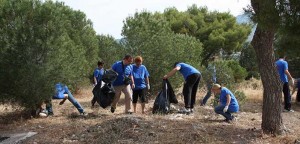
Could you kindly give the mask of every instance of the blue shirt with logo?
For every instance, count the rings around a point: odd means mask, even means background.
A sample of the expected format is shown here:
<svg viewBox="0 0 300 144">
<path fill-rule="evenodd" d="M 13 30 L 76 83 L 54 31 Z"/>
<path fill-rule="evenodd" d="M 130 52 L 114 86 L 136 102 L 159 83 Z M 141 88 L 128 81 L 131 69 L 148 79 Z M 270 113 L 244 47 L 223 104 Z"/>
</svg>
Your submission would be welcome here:
<svg viewBox="0 0 300 144">
<path fill-rule="evenodd" d="M 222 87 L 221 90 L 220 97 L 220 101 L 221 105 L 227 106 L 226 105 L 227 99 L 227 95 L 229 94 L 231 98 L 230 104 L 229 105 L 228 110 L 232 112 L 237 112 L 239 109 L 239 105 L 235 97 L 231 91 L 225 87 Z"/>
<path fill-rule="evenodd" d="M 138 66 L 136 65 L 131 66 L 133 67 L 133 71 L 132 73 L 134 80 L 135 86 L 134 90 L 138 90 L 146 88 L 147 83 L 146 82 L 146 78 L 149 77 L 149 72 L 148 72 L 146 67 L 143 65 Z"/>
<path fill-rule="evenodd" d="M 132 65 L 130 64 L 128 65 L 122 65 L 122 61 L 119 61 L 117 62 L 112 65 L 112 69 L 116 72 L 118 73 L 117 79 L 113 82 L 113 86 L 117 86 L 124 85 L 124 76 L 128 77 L 132 75 Z M 123 71 L 123 66 L 124 66 L 124 70 Z"/>
<path fill-rule="evenodd" d="M 102 80 L 102 77 L 104 73 L 104 69 L 103 68 L 99 69 L 101 68 L 96 68 L 94 71 L 94 77 L 96 77 L 97 81 L 98 82 Z"/>
<path fill-rule="evenodd" d="M 285 60 L 281 59 L 280 59 L 276 61 L 276 64 L 278 72 L 280 76 L 281 81 L 284 83 L 288 82 L 288 79 L 286 74 L 285 73 L 286 70 L 288 70 L 288 64 Z"/>
<path fill-rule="evenodd" d="M 179 72 L 183 75 L 184 79 L 186 80 L 189 75 L 199 73 L 197 74 L 201 74 L 197 69 L 190 65 L 185 63 L 179 63 L 175 66 L 177 67 L 181 67 L 180 68 Z"/>
</svg>

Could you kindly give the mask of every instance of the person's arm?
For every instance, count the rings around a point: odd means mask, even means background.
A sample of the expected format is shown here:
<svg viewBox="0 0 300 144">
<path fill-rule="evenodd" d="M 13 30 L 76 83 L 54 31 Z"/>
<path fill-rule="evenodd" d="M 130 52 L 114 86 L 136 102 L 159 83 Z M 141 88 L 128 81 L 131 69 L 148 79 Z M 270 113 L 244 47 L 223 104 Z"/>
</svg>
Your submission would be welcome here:
<svg viewBox="0 0 300 144">
<path fill-rule="evenodd" d="M 130 75 L 130 76 L 132 83 L 132 89 L 134 89 L 135 88 L 134 79 L 132 75 Z"/>
<path fill-rule="evenodd" d="M 223 110 L 223 112 L 227 112 L 231 99 L 231 98 L 230 94 L 227 94 L 226 97 L 227 101 L 226 99 L 226 104 Z"/>
<path fill-rule="evenodd" d="M 149 77 L 147 77 L 146 80 L 147 85 L 147 89 L 150 90 L 150 84 Z"/>
<path fill-rule="evenodd" d="M 288 70 L 287 68 L 285 71 L 286 76 L 287 75 L 289 79 L 289 80 L 293 80 L 292 76 L 291 75 Z"/>
<path fill-rule="evenodd" d="M 63 103 L 67 100 L 65 99 L 68 99 L 68 94 L 64 94 L 64 99 L 58 104 L 60 105 L 65 104 Z"/>
<path fill-rule="evenodd" d="M 176 66 L 178 67 L 176 67 L 163 77 L 163 79 L 166 79 L 172 76 L 179 70 L 180 70 L 180 67 Z"/>
</svg>

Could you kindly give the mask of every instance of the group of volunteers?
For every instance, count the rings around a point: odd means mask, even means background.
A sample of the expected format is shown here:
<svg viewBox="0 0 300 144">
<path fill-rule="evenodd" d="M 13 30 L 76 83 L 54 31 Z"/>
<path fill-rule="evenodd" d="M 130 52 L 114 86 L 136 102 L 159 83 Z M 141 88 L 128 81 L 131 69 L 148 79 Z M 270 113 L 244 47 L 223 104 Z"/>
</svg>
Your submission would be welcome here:
<svg viewBox="0 0 300 144">
<path fill-rule="evenodd" d="M 146 93 L 150 88 L 149 77 L 149 73 L 146 67 L 142 64 L 143 60 L 141 56 L 137 56 L 134 58 L 130 55 L 125 55 L 123 60 L 117 62 L 112 65 L 111 69 L 118 73 L 117 79 L 113 82 L 113 86 L 115 90 L 115 96 L 113 101 L 111 105 L 111 112 L 114 113 L 117 107 L 118 102 L 120 98 L 121 92 L 123 92 L 125 96 L 125 113 L 129 114 L 136 113 L 136 105 L 139 98 L 141 103 L 142 112 L 144 115 L 145 111 Z M 178 71 L 182 74 L 185 81 L 183 89 L 184 103 L 184 108 L 179 109 L 178 113 L 189 114 L 194 112 L 194 108 L 196 101 L 196 96 L 198 88 L 201 78 L 201 73 L 197 69 L 190 65 L 186 63 L 180 62 L 176 62 L 174 65 L 172 70 L 162 77 L 163 79 L 167 79 L 174 75 Z M 207 91 L 212 91 L 216 94 L 220 94 L 220 104 L 215 108 L 215 112 L 222 115 L 227 119 L 224 120 L 228 122 L 234 119 L 233 113 L 239 111 L 239 106 L 237 100 L 232 92 L 228 89 L 218 84 L 214 81 L 211 88 Z M 103 75 L 103 62 L 99 61 L 97 67 L 94 72 L 94 83 L 96 84 L 100 82 Z M 207 100 L 211 96 L 206 96 L 206 100 L 201 101 L 203 106 Z M 131 106 L 131 100 L 133 105 L 133 111 L 132 113 Z M 94 106 L 95 101 L 93 97 L 92 106 Z M 214 74 L 212 79 L 216 79 L 216 75 Z M 134 62 L 134 64 L 130 63 Z"/>
<path fill-rule="evenodd" d="M 115 95 L 111 105 L 110 111 L 114 113 L 117 108 L 117 105 L 120 99 L 121 93 L 123 92 L 125 96 L 125 113 L 128 114 L 136 113 L 136 110 L 138 99 L 141 103 L 141 110 L 142 114 L 145 114 L 145 104 L 147 101 L 146 93 L 150 88 L 149 73 L 147 69 L 143 64 L 143 59 L 140 55 L 134 58 L 130 55 L 125 55 L 123 59 L 114 63 L 110 68 L 118 74 L 116 80 L 112 84 L 115 91 Z M 200 106 L 204 106 L 211 95 L 212 91 L 215 95 L 219 95 L 219 105 L 214 108 L 215 112 L 225 117 L 225 122 L 230 122 L 236 118 L 231 114 L 239 111 L 239 105 L 237 100 L 233 93 L 227 88 L 217 83 L 216 70 L 215 65 L 209 64 L 207 68 L 211 74 L 211 78 L 206 83 L 207 89 L 207 93 L 200 102 Z M 172 70 L 162 77 L 162 79 L 167 79 L 174 75 L 178 71 L 181 73 L 185 81 L 183 87 L 184 107 L 178 110 L 179 113 L 190 114 L 194 112 L 194 108 L 196 101 L 197 90 L 202 76 L 199 70 L 189 64 L 182 62 L 176 62 L 174 65 Z M 284 111 L 293 112 L 291 108 L 291 96 L 289 88 L 289 80 L 291 80 L 293 85 L 298 88 L 297 97 L 297 101 L 300 102 L 300 78 L 295 82 L 288 70 L 288 65 L 284 58 L 285 57 L 280 57 L 276 64 L 280 78 L 283 84 L 284 102 L 285 102 Z M 60 103 L 61 105 L 67 99 L 77 108 L 80 114 L 87 115 L 82 107 L 69 91 L 67 86 L 60 83 L 56 84 L 56 95 L 52 98 L 63 99 Z M 101 80 L 104 73 L 104 62 L 98 60 L 98 66 L 94 71 L 93 76 L 94 86 L 102 82 Z M 51 103 L 45 106 L 49 114 L 53 114 Z M 92 108 L 96 101 L 95 95 L 91 101 Z M 131 108 L 131 102 L 133 106 L 133 112 Z"/>
</svg>

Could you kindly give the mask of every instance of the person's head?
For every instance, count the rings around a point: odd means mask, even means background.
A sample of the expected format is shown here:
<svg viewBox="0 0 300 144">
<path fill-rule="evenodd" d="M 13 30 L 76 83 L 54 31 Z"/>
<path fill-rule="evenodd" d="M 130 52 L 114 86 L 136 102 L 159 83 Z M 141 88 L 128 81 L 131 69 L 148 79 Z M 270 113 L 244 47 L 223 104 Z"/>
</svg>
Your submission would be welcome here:
<svg viewBox="0 0 300 144">
<path fill-rule="evenodd" d="M 102 68 L 104 66 L 104 62 L 102 61 L 98 61 L 97 64 L 99 68 Z"/>
<path fill-rule="evenodd" d="M 211 89 L 213 93 L 218 94 L 222 93 L 221 92 L 221 90 L 222 88 L 220 84 L 215 84 L 211 87 L 213 88 Z"/>
<path fill-rule="evenodd" d="M 135 64 L 138 66 L 140 66 L 142 64 L 143 60 L 141 56 L 136 56 L 134 60 Z"/>
<path fill-rule="evenodd" d="M 280 54 L 279 57 L 279 59 L 285 59 L 287 57 L 283 54 Z"/>
<path fill-rule="evenodd" d="M 131 55 L 125 55 L 123 59 L 124 64 L 127 65 L 132 63 L 133 61 L 133 59 Z"/>
</svg>

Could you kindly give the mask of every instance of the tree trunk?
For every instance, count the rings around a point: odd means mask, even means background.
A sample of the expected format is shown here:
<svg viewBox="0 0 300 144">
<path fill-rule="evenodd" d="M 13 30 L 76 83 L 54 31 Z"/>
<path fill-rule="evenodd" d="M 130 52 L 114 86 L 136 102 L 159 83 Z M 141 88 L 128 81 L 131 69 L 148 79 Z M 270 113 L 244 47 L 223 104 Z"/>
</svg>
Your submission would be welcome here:
<svg viewBox="0 0 300 144">
<path fill-rule="evenodd" d="M 282 93 L 282 88 L 277 71 L 275 65 L 274 50 L 273 48 L 274 32 L 261 29 L 259 25 L 258 25 L 253 39 L 252 44 L 255 50 L 257 57 L 259 69 L 264 90 L 263 93 L 263 100 L 262 123 L 262 128 L 264 133 L 282 134 L 282 129 L 283 123 L 282 125 L 281 107 L 282 99 L 281 101 Z"/>
<path fill-rule="evenodd" d="M 279 78 L 279 75 L 275 66 L 274 50 L 273 48 L 274 34 L 277 29 L 277 25 L 270 18 L 274 17 L 278 19 L 278 14 L 275 7 L 277 1 L 273 0 L 268 0 L 264 1 L 258 0 L 251 0 L 252 7 L 255 12 L 255 16 L 257 19 L 258 24 L 252 41 L 252 46 L 254 47 L 257 57 L 259 69 L 264 90 L 263 93 L 263 100 L 262 123 L 262 129 L 264 133 L 281 134 L 283 131 L 283 125 L 282 120 L 281 109 L 282 85 Z"/>
</svg>

